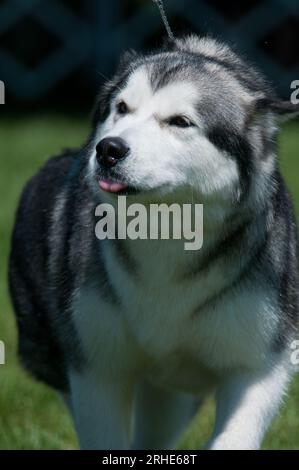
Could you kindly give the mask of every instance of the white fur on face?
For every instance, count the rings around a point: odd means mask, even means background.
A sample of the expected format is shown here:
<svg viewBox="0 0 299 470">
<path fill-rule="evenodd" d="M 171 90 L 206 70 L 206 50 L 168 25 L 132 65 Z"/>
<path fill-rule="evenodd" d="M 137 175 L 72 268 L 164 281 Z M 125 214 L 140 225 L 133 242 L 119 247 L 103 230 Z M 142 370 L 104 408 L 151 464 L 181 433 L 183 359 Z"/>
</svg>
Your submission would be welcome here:
<svg viewBox="0 0 299 470">
<path fill-rule="evenodd" d="M 178 188 L 189 187 L 203 196 L 219 196 L 225 199 L 231 196 L 236 190 L 239 179 L 237 164 L 233 159 L 219 151 L 207 138 L 203 133 L 204 123 L 198 115 L 196 108 L 201 98 L 195 84 L 191 82 L 173 82 L 154 92 L 151 86 L 146 67 L 140 67 L 129 79 L 127 86 L 118 94 L 112 102 L 109 116 L 97 133 L 96 143 L 107 136 L 120 137 L 126 141 L 130 148 L 130 154 L 124 161 L 120 163 L 122 176 L 128 184 L 143 189 L 161 189 L 167 192 Z M 179 115 L 183 115 L 193 122 L 194 126 L 186 128 L 171 126 L 167 123 L 168 118 Z M 130 110 L 129 114 L 122 116 L 117 115 L 116 103 L 124 100 Z M 91 166 L 95 166 L 95 155 L 92 156 Z"/>
</svg>

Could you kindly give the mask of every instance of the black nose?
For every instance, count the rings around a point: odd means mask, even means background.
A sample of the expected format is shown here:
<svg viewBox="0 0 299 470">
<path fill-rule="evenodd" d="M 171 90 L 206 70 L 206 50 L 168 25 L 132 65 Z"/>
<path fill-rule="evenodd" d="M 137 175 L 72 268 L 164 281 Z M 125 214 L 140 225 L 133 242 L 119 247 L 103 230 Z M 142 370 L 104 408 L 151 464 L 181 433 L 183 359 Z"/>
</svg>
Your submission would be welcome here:
<svg viewBox="0 0 299 470">
<path fill-rule="evenodd" d="M 97 145 L 96 148 L 96 152 L 97 152 L 96 156 L 98 163 L 110 167 L 116 165 L 119 160 L 124 158 L 128 154 L 129 150 L 128 146 L 124 140 L 118 137 L 110 137 L 102 139 Z"/>
</svg>

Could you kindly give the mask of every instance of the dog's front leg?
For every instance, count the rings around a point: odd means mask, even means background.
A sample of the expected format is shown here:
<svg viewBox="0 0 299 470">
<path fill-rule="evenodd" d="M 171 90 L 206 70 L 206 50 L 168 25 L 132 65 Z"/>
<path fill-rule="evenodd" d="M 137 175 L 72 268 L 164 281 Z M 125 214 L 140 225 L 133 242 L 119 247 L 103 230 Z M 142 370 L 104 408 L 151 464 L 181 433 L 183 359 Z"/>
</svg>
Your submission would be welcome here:
<svg viewBox="0 0 299 470">
<path fill-rule="evenodd" d="M 264 435 L 277 411 L 280 404 L 290 376 L 284 367 L 277 367 L 263 374 L 241 374 L 227 379 L 220 388 L 217 394 L 217 407 L 215 429 L 212 438 L 207 447 L 208 449 L 221 450 L 249 449 L 251 450 L 260 448 Z"/>
<path fill-rule="evenodd" d="M 130 384 L 114 380 L 103 375 L 100 380 L 90 375 L 90 373 L 81 374 L 73 372 L 70 376 L 71 396 L 71 406 L 75 424 L 81 448 L 87 450 L 129 449 L 130 445 L 130 439 L 132 415 L 132 388 Z"/>
<path fill-rule="evenodd" d="M 135 404 L 135 434 L 133 444 L 133 449 L 149 450 L 160 449 L 173 449 L 177 440 L 198 410 L 201 401 L 198 398 L 188 394 L 161 388 L 144 381 L 138 385 Z"/>
</svg>

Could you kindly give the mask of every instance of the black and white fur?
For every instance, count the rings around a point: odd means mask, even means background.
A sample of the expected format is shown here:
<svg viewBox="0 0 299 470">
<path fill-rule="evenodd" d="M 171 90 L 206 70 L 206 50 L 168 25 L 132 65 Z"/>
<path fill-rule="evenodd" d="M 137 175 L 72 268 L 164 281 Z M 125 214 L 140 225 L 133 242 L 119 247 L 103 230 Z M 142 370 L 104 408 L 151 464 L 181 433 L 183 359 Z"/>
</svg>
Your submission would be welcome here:
<svg viewBox="0 0 299 470">
<path fill-rule="evenodd" d="M 91 137 L 82 148 L 51 159 L 25 187 L 17 215 L 10 261 L 10 286 L 19 328 L 19 352 L 24 366 L 36 376 L 63 394 L 73 415 L 81 446 L 85 449 L 172 448 L 206 395 L 215 392 L 217 404 L 215 429 L 207 447 L 211 449 L 257 449 L 282 401 L 292 375 L 290 344 L 295 337 L 298 318 L 298 283 L 296 225 L 291 201 L 278 167 L 276 144 L 280 117 L 298 112 L 294 105 L 279 101 L 261 75 L 226 46 L 212 39 L 192 36 L 176 40 L 160 51 L 144 56 L 133 53 L 126 54 L 115 77 L 105 87 L 97 103 Z M 102 201 L 117 205 L 117 195 L 102 191 L 97 184 L 102 177 L 127 184 L 128 201 L 146 204 L 153 202 L 202 203 L 204 207 L 204 244 L 200 251 L 184 251 L 183 240 L 97 240 L 95 236 L 95 206 Z M 104 137 L 122 137 L 130 149 L 128 156 L 111 169 L 103 168 L 96 159 L 96 146 Z"/>
</svg>

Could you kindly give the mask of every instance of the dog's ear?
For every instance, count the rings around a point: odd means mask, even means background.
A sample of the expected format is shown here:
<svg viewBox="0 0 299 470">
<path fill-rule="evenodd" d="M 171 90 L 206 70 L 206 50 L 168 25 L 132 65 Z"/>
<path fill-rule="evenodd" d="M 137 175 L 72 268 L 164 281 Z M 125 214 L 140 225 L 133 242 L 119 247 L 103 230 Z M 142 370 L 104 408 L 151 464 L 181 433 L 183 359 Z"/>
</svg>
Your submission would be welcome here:
<svg viewBox="0 0 299 470">
<path fill-rule="evenodd" d="M 107 115 L 109 108 L 109 102 L 113 93 L 115 93 L 119 87 L 119 81 L 121 77 L 127 73 L 127 70 L 130 64 L 137 60 L 139 56 L 137 52 L 133 50 L 127 50 L 122 56 L 120 60 L 116 74 L 113 78 L 109 80 L 104 83 L 98 96 L 92 114 L 92 122 L 94 127 L 98 122 L 103 121 Z"/>
<path fill-rule="evenodd" d="M 91 116 L 92 116 L 92 122 L 93 128 L 100 122 L 104 120 L 108 113 L 109 109 L 109 101 L 111 96 L 117 87 L 117 82 L 115 79 L 111 79 L 104 84 L 100 92 L 97 97 Z"/>
<path fill-rule="evenodd" d="M 294 104 L 290 101 L 285 101 L 278 99 L 261 98 L 256 103 L 256 109 L 261 112 L 266 111 L 272 111 L 277 117 L 280 122 L 284 122 L 295 118 L 299 116 L 299 104 Z"/>
<path fill-rule="evenodd" d="M 124 52 L 120 59 L 118 67 L 118 72 L 122 72 L 123 70 L 127 69 L 129 65 L 137 60 L 139 56 L 137 52 L 135 50 L 131 49 Z"/>
<path fill-rule="evenodd" d="M 284 122 L 288 120 L 296 118 L 299 114 L 299 104 L 293 104 L 289 101 L 286 101 L 278 100 L 271 103 L 270 104 L 270 108 L 273 112 L 277 114 L 280 120 L 280 121 Z"/>
</svg>

